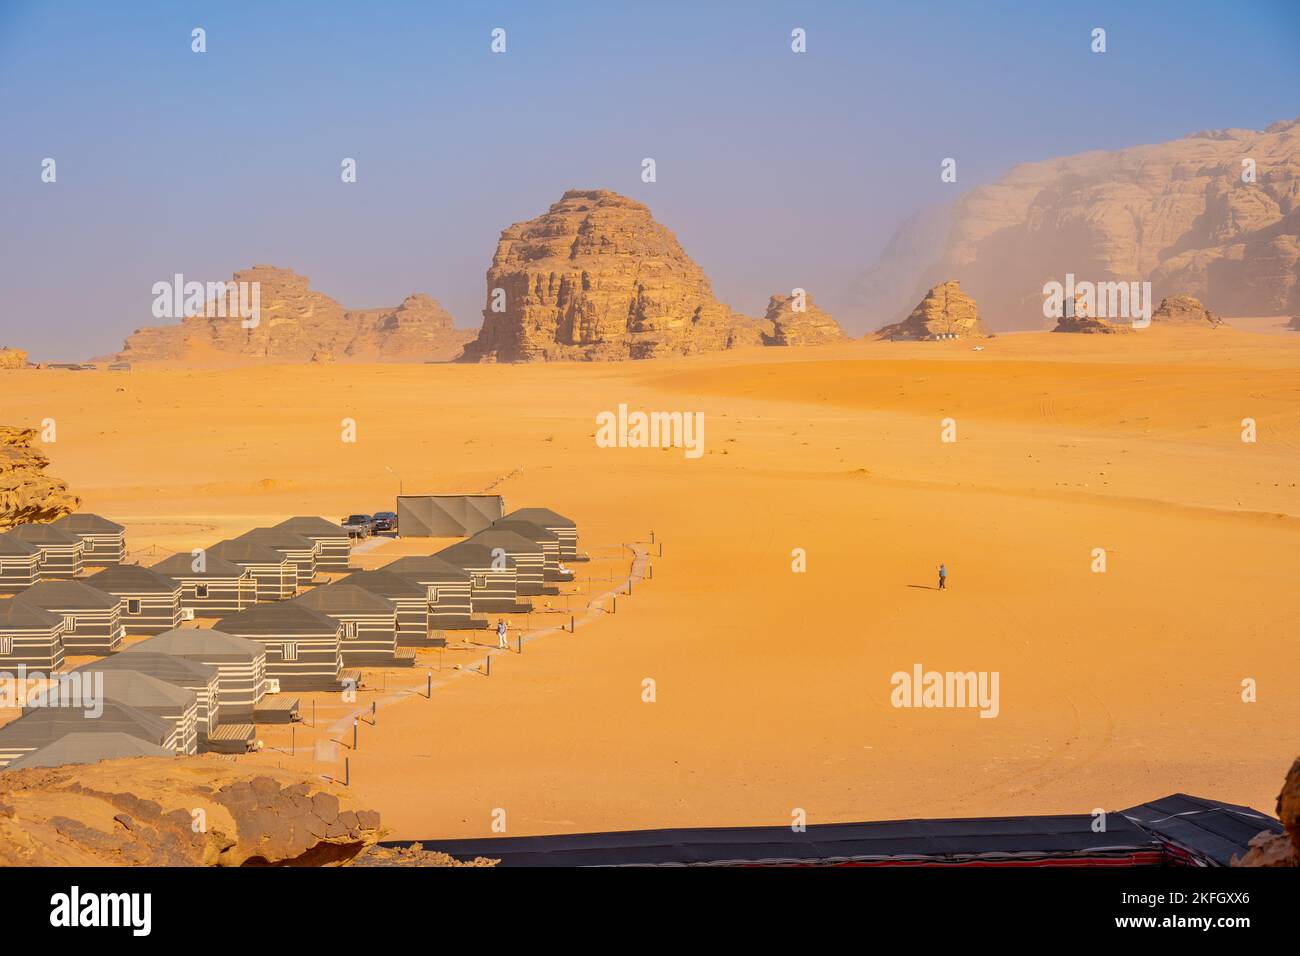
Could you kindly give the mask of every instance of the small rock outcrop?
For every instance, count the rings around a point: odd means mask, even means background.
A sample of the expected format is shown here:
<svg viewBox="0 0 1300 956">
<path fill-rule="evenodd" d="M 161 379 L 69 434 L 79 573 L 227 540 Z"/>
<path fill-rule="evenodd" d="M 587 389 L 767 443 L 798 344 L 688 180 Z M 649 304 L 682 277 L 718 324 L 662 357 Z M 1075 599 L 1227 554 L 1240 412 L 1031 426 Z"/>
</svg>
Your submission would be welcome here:
<svg viewBox="0 0 1300 956">
<path fill-rule="evenodd" d="M 0 347 L 0 370 L 25 368 L 27 363 L 27 355 L 26 351 L 20 349 L 5 347 Z"/>
<path fill-rule="evenodd" d="M 974 299 L 962 291 L 958 280 L 948 280 L 932 288 L 906 319 L 901 322 L 886 326 L 876 333 L 875 338 L 893 340 L 933 340 L 951 338 L 982 338 L 988 335 L 982 322 Z"/>
<path fill-rule="evenodd" d="M 337 865 L 351 860 L 380 839 L 380 817 L 376 811 L 356 808 L 342 790 L 324 785 L 308 775 L 276 770 L 252 772 L 214 757 L 141 757 L 62 767 L 10 770 L 0 773 L 0 866 L 180 866 Z"/>
<path fill-rule="evenodd" d="M 81 504 L 80 498 L 70 492 L 66 482 L 45 474 L 50 459 L 32 446 L 36 433 L 35 429 L 0 425 L 0 530 L 27 523 L 51 521 L 76 510 Z"/>
<path fill-rule="evenodd" d="M 1131 325 L 1111 322 L 1107 320 L 1088 315 L 1083 296 L 1075 296 L 1073 315 L 1061 316 L 1052 332 L 1080 334 L 1111 334 L 1124 333 L 1133 331 Z"/>
<path fill-rule="evenodd" d="M 503 230 L 487 278 L 487 301 L 479 336 L 464 349 L 469 361 L 603 360 L 640 359 L 714 351 L 762 342 L 762 324 L 735 312 L 715 299 L 709 280 L 699 266 L 686 255 L 673 233 L 655 220 L 647 206 L 610 190 L 569 190 L 541 216 Z"/>
<path fill-rule="evenodd" d="M 811 294 L 805 293 L 801 296 L 777 294 L 770 297 L 764 321 L 771 323 L 773 331 L 770 335 L 764 335 L 764 344 L 778 346 L 809 346 L 844 340 L 849 338 L 832 316 L 814 303 Z"/>
<path fill-rule="evenodd" d="M 181 364 L 207 362 L 264 361 L 298 363 L 311 361 L 314 355 L 333 356 L 339 360 L 389 362 L 449 360 L 459 355 L 465 343 L 474 337 L 473 331 L 454 329 L 451 316 L 432 298 L 423 294 L 408 296 L 400 306 L 348 311 L 333 298 L 310 288 L 309 279 L 290 270 L 264 264 L 235 273 L 224 294 L 205 301 L 203 308 L 173 324 L 137 329 L 125 342 L 123 350 L 111 358 L 121 362 Z M 253 282 L 257 287 L 258 315 L 255 324 L 245 322 L 253 300 Z"/>
<path fill-rule="evenodd" d="M 1284 833 L 1280 834 L 1265 830 L 1250 841 L 1250 849 L 1243 858 L 1233 858 L 1232 866 L 1285 867 L 1300 867 L 1300 758 L 1296 758 L 1289 770 L 1277 799 L 1277 815 L 1284 828 Z"/>
<path fill-rule="evenodd" d="M 1199 300 L 1189 295 L 1182 294 L 1164 298 L 1151 316 L 1152 325 L 1213 328 L 1223 324 L 1222 318 L 1204 307 Z"/>
</svg>

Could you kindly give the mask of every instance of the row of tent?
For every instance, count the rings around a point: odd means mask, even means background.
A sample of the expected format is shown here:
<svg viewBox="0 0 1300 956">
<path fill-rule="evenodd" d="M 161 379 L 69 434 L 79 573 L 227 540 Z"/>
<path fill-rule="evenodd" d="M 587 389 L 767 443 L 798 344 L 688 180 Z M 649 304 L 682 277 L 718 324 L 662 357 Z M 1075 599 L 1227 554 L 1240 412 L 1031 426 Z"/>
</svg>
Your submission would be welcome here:
<svg viewBox="0 0 1300 956">
<path fill-rule="evenodd" d="M 561 561 L 578 559 L 576 523 L 545 508 L 503 514 L 494 523 L 434 555 L 402 557 L 375 571 L 351 570 L 348 532 L 319 517 L 299 517 L 145 567 L 122 563 L 126 549 L 121 527 L 96 516 L 83 516 L 82 530 L 116 537 L 116 562 L 83 579 L 68 573 L 77 563 L 42 553 L 33 580 L 0 601 L 0 669 L 55 673 L 63 667 L 65 654 L 106 656 L 73 672 L 102 674 L 109 719 L 84 720 L 76 708 L 33 705 L 0 732 L 0 766 L 29 759 L 62 762 L 73 745 L 106 760 L 86 734 L 114 734 L 173 752 L 192 753 L 197 749 L 244 749 L 253 739 L 252 715 L 271 687 L 291 691 L 338 689 L 349 667 L 412 665 L 415 647 L 435 644 L 441 631 L 487 627 L 483 614 L 528 611 L 527 596 L 559 592 L 554 583 L 572 578 Z M 54 526 L 24 526 L 0 538 L 62 549 L 69 542 L 23 529 Z M 183 619 L 215 619 L 215 628 L 179 628 Z M 104 736 L 107 750 L 138 748 L 138 743 Z M 314 587 L 321 571 L 347 574 L 336 582 Z M 57 753 L 31 756 L 72 736 Z M 150 638 L 125 649 L 122 640 L 130 635 Z M 171 661 L 192 651 L 211 660 Z"/>
</svg>

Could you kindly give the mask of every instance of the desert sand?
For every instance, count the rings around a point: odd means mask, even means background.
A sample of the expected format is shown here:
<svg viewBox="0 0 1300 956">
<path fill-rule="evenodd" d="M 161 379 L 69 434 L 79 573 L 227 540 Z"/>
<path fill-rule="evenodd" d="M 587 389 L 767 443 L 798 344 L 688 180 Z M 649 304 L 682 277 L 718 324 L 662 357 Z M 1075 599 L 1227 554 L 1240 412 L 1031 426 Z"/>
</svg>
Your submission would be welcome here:
<svg viewBox="0 0 1300 956">
<path fill-rule="evenodd" d="M 631 556 L 621 543 L 654 539 L 653 576 L 576 634 L 551 633 L 475 672 L 486 647 L 422 653 L 416 670 L 371 672 L 356 705 L 315 694 L 316 727 L 264 728 L 266 749 L 239 761 L 340 776 L 345 755 L 356 800 L 377 809 L 396 838 L 489 836 L 498 807 L 511 834 L 686 826 L 784 824 L 802 807 L 810 823 L 908 817 L 1092 812 L 1182 791 L 1270 810 L 1300 727 L 1300 591 L 1293 576 L 1300 543 L 1300 337 L 1158 329 L 1127 336 L 1004 335 L 980 342 L 852 342 L 809 349 L 748 349 L 689 359 L 613 364 L 312 366 L 110 372 L 16 371 L 0 375 L 0 421 L 59 424 L 50 464 L 94 510 L 127 524 L 132 556 L 145 563 L 298 513 L 341 514 L 391 507 L 400 474 L 406 493 L 499 491 L 510 506 L 547 505 L 578 520 L 581 546 L 600 559 L 577 567 L 582 578 L 626 576 Z M 919 663 L 928 669 L 1000 671 L 1000 713 L 891 707 L 891 675 Z M 618 407 L 705 412 L 705 451 L 597 448 L 594 415 Z M 370 546 L 355 562 L 369 567 L 441 544 L 409 538 Z M 361 724 L 359 750 L 351 753 L 351 713 L 379 700 L 378 725 Z M 437 682 L 431 700 L 412 692 L 431 666 Z M 568 616 L 538 614 L 514 624 L 542 628 Z M 807 550 L 807 573 L 791 572 L 792 548 Z M 956 420 L 957 442 L 940 442 L 941 419 Z M 341 442 L 342 419 L 356 419 L 358 442 Z M 951 572 L 946 594 L 933 589 L 939 561 Z M 1245 417 L 1257 420 L 1258 442 L 1240 440 Z M 1107 572 L 1093 573 L 1093 548 L 1107 549 Z M 1258 701 L 1242 702 L 1244 679 L 1256 681 Z M 642 702 L 643 679 L 656 681 L 656 702 Z M 581 608 L 583 593 L 551 601 Z"/>
</svg>

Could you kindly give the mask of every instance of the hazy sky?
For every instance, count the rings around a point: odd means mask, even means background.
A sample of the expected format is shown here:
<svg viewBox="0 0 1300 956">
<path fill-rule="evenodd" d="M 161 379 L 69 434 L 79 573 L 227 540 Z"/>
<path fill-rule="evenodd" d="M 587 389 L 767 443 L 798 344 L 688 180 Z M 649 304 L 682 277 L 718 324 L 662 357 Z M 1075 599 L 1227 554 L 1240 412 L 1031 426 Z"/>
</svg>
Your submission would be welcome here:
<svg viewBox="0 0 1300 956">
<path fill-rule="evenodd" d="M 174 274 L 209 282 L 259 262 L 291 267 L 349 308 L 393 305 L 415 290 L 435 295 L 464 327 L 479 325 L 485 275 L 501 228 L 541 214 L 568 187 L 607 187 L 641 199 L 677 235 L 728 305 L 761 316 L 769 294 L 802 285 L 830 308 L 910 212 L 992 179 L 1017 163 L 1086 150 L 1162 141 L 1209 127 L 1261 127 L 1300 114 L 1300 2 L 942 3 L 540 2 L 514 3 L 0 2 L 0 343 L 27 347 L 36 359 L 80 358 L 117 349 L 131 329 L 151 323 L 152 284 Z M 950 155 L 958 160 L 957 187 L 940 183 L 939 162 Z M 344 156 L 358 161 L 358 183 L 339 181 Z M 1106 28 L 1108 52 L 1090 53 L 1090 31 Z M 507 30 L 507 53 L 489 51 L 492 28 Z M 808 53 L 791 53 L 790 31 L 806 29 Z M 640 182 L 642 158 L 657 160 L 657 183 Z M 191 53 L 192 28 L 207 32 L 207 53 Z M 57 183 L 40 182 L 45 157 L 57 161 Z"/>
</svg>

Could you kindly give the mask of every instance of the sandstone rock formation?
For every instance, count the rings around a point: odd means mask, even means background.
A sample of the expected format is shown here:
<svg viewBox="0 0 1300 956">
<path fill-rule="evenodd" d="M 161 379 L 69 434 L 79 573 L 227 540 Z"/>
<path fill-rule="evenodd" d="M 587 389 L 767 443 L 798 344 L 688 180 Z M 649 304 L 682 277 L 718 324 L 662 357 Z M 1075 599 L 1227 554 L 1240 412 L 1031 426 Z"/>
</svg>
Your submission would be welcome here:
<svg viewBox="0 0 1300 956">
<path fill-rule="evenodd" d="M 1002 329 L 1042 327 L 1042 284 L 1071 274 L 1088 282 L 1151 280 L 1155 299 L 1185 291 L 1221 313 L 1254 316 L 1294 314 L 1300 309 L 1300 120 L 1275 123 L 1262 132 L 1238 129 L 1203 132 L 1162 144 L 1138 146 L 1113 152 L 1095 151 L 1015 167 L 994 184 L 968 191 L 948 207 L 924 211 L 904 225 L 872 268 L 861 276 L 850 293 L 857 314 L 872 324 L 896 321 L 924 287 L 955 273 Z M 1243 182 L 1244 160 L 1253 160 L 1255 182 Z"/>
<path fill-rule="evenodd" d="M 1277 800 L 1277 814 L 1286 832 L 1280 835 L 1265 830 L 1250 841 L 1251 848 L 1243 858 L 1232 860 L 1233 866 L 1296 867 L 1300 867 L 1300 758 L 1296 758 L 1285 779 Z"/>
<path fill-rule="evenodd" d="M 958 280 L 949 280 L 932 287 L 904 321 L 882 328 L 876 334 L 876 338 L 894 340 L 930 340 L 949 337 L 970 338 L 982 338 L 988 335 L 981 319 L 974 299 L 962 291 Z"/>
<path fill-rule="evenodd" d="M 380 838 L 379 813 L 354 807 L 344 791 L 323 785 L 308 775 L 276 770 L 252 772 L 214 757 L 163 758 L 145 757 L 62 767 L 13 770 L 0 773 L 0 866 L 60 866 L 141 865 L 162 866 L 333 865 L 349 861 Z M 202 811 L 203 827 L 195 828 L 196 811 Z"/>
<path fill-rule="evenodd" d="M 36 434 L 34 429 L 0 425 L 0 530 L 26 523 L 51 521 L 76 510 L 80 504 L 80 498 L 69 491 L 67 483 L 44 473 L 49 464 L 49 458 L 31 446 Z"/>
<path fill-rule="evenodd" d="M 0 347 L 0 370 L 9 369 L 18 369 L 25 368 L 27 361 L 27 354 L 24 350 L 6 347 Z"/>
<path fill-rule="evenodd" d="M 1076 296 L 1072 315 L 1063 315 L 1052 332 L 1083 334 L 1110 334 L 1125 333 L 1133 331 L 1131 324 L 1121 324 L 1089 315 L 1082 296 Z"/>
<path fill-rule="evenodd" d="M 226 293 L 199 314 L 186 316 L 177 324 L 141 328 L 130 336 L 115 360 L 136 363 L 236 362 L 250 360 L 305 363 L 317 355 L 352 361 L 432 361 L 454 359 L 475 333 L 454 328 L 451 316 L 432 298 L 423 294 L 411 295 L 399 307 L 346 311 L 336 300 L 309 288 L 309 280 L 288 269 L 262 265 L 235 273 Z M 259 283 L 260 315 L 255 328 L 243 328 L 237 283 Z M 244 293 L 244 304 L 251 302 L 251 293 Z"/>
<path fill-rule="evenodd" d="M 1152 325 L 1171 325 L 1204 328 L 1212 328 L 1223 324 L 1222 318 L 1205 308 L 1200 301 L 1189 295 L 1176 295 L 1162 300 L 1159 307 L 1151 314 Z"/>
<path fill-rule="evenodd" d="M 464 349 L 466 360 L 513 361 L 568 359 L 598 360 L 683 355 L 761 343 L 762 325 L 716 301 L 705 273 L 686 254 L 671 231 L 658 223 L 644 204 L 607 190 L 569 190 L 541 217 L 512 225 L 502 232 L 487 278 L 487 305 L 479 337 Z"/>
<path fill-rule="evenodd" d="M 780 346 L 804 346 L 844 340 L 848 337 L 831 316 L 815 304 L 811 294 L 804 294 L 801 311 L 795 311 L 795 306 L 800 304 L 795 296 L 777 294 L 770 297 L 765 318 L 772 325 L 773 333 L 764 336 L 764 344 Z"/>
</svg>

